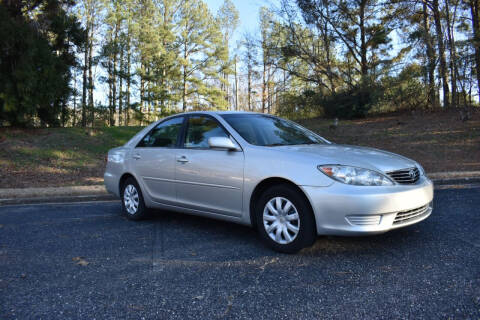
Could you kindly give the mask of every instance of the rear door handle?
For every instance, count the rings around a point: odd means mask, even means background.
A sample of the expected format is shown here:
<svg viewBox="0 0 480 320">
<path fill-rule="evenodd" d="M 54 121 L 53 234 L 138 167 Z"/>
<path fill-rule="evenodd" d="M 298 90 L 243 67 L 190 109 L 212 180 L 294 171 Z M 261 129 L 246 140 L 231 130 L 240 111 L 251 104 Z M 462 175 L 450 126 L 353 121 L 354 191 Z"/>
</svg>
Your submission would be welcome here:
<svg viewBox="0 0 480 320">
<path fill-rule="evenodd" d="M 177 161 L 177 162 L 186 163 L 190 161 L 184 156 L 182 156 L 178 158 Z"/>
<path fill-rule="evenodd" d="M 137 160 L 141 158 L 140 154 L 134 154 L 132 157 Z"/>
</svg>

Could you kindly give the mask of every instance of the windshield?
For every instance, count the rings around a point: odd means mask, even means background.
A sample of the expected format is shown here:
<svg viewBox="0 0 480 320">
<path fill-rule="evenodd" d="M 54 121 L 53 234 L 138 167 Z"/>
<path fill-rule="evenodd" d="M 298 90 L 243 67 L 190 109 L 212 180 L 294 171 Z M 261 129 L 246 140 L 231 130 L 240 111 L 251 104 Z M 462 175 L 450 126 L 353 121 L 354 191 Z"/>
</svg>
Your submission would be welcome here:
<svg viewBox="0 0 480 320">
<path fill-rule="evenodd" d="M 319 136 L 308 130 L 290 121 L 268 115 L 258 114 L 225 114 L 221 116 L 248 142 L 253 145 L 266 146 L 298 145 L 305 144 L 326 144 L 328 142 Z"/>
</svg>

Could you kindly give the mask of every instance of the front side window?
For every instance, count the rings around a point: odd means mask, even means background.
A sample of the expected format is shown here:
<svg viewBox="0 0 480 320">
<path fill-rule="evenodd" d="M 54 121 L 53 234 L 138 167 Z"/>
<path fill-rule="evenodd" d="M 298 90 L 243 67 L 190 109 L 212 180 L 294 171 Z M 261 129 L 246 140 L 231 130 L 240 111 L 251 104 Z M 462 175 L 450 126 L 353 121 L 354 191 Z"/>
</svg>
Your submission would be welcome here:
<svg viewBox="0 0 480 320">
<path fill-rule="evenodd" d="M 227 114 L 222 116 L 246 141 L 253 145 L 266 146 L 298 145 L 307 144 L 326 144 L 328 142 L 312 132 L 290 121 L 268 115 L 256 114 Z"/>
<path fill-rule="evenodd" d="M 210 117 L 204 116 L 191 116 L 188 120 L 187 130 L 185 137 L 185 148 L 209 148 L 208 139 L 211 137 L 228 137 L 228 135 L 225 131 L 219 124 L 217 121 Z"/>
<path fill-rule="evenodd" d="M 184 117 L 177 117 L 172 119 L 165 121 L 159 124 L 144 137 L 136 147 L 175 147 L 177 143 L 177 139 L 183 123 Z"/>
</svg>

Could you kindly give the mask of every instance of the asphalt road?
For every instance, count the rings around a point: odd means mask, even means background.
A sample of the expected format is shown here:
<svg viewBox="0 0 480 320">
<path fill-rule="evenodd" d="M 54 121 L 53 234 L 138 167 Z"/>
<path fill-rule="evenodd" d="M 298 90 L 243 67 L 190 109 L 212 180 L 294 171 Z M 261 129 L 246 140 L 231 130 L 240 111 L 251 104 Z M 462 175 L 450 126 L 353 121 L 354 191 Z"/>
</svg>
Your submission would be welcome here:
<svg viewBox="0 0 480 320">
<path fill-rule="evenodd" d="M 262 318 L 266 319 L 369 318 L 480 318 L 480 189 L 441 190 L 436 192 L 434 215 L 422 223 L 378 236 L 357 238 L 335 237 L 320 237 L 314 246 L 295 255 L 278 254 L 264 247 L 250 228 L 212 220 L 173 213 L 157 212 L 152 220 L 132 223 L 121 216 L 119 202 L 46 205 L 0 206 L 0 319 L 142 319 L 170 319 Z"/>
</svg>

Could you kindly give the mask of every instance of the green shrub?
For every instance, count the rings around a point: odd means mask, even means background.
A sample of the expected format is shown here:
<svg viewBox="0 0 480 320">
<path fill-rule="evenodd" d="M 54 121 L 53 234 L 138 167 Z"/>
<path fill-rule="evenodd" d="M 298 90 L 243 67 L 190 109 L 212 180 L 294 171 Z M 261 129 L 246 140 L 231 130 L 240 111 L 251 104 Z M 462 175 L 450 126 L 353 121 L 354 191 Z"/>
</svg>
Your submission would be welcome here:
<svg viewBox="0 0 480 320">
<path fill-rule="evenodd" d="M 315 100 L 319 97 L 313 92 L 315 91 L 307 90 L 298 95 L 296 92 L 287 92 L 280 96 L 280 100 L 277 111 L 278 115 L 292 119 L 303 119 L 321 116 L 323 115 L 323 110 L 318 104 Z"/>
<path fill-rule="evenodd" d="M 323 107 L 326 116 L 331 118 L 335 117 L 348 119 L 365 117 L 374 104 L 379 100 L 384 90 L 379 86 L 375 84 L 371 84 L 369 85 L 359 85 L 349 89 L 339 91 L 331 95 L 324 97 L 320 102 Z"/>
<path fill-rule="evenodd" d="M 333 94 L 317 93 L 311 90 L 304 91 L 300 94 L 295 94 L 294 92 L 290 92 L 283 95 L 277 111 L 278 114 L 292 119 L 302 119 L 323 116 L 331 118 L 337 117 L 347 119 L 365 117 L 374 104 L 378 102 L 382 95 L 383 91 L 382 87 L 375 85 L 370 85 L 362 87 L 360 85 L 350 89 L 340 90 Z"/>
</svg>

